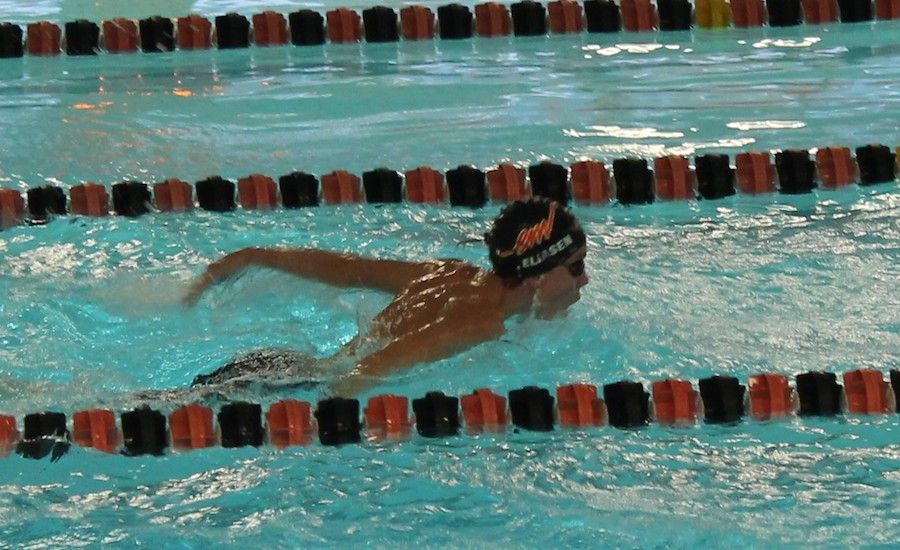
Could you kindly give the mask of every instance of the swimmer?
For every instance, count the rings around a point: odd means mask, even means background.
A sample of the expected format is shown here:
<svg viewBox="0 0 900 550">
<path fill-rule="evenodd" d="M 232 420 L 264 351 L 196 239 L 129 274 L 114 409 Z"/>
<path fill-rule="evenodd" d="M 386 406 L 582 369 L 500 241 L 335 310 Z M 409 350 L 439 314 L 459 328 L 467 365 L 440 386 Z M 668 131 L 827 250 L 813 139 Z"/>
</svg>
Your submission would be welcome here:
<svg viewBox="0 0 900 550">
<path fill-rule="evenodd" d="M 377 384 L 380 379 L 420 363 L 442 359 L 479 344 L 502 337 L 508 317 L 531 314 L 545 320 L 564 314 L 580 297 L 580 289 L 589 282 L 585 272 L 586 236 L 574 215 L 558 203 L 540 197 L 511 203 L 502 210 L 485 236 L 492 268 L 489 272 L 465 261 L 452 259 L 417 262 L 373 259 L 314 249 L 285 249 L 247 248 L 234 252 L 211 264 L 191 286 L 183 302 L 193 306 L 209 287 L 232 277 L 251 267 L 266 267 L 338 287 L 366 287 L 395 295 L 391 303 L 374 318 L 368 338 L 382 343 L 376 349 L 358 359 L 352 371 L 340 377 L 330 388 L 332 394 L 351 398 Z M 300 376 L 300 368 L 267 360 L 254 372 L 256 362 L 240 359 L 208 375 L 198 375 L 193 384 L 222 384 L 233 378 Z M 321 360 L 325 364 L 334 364 L 334 358 L 355 356 L 362 341 L 359 334 L 333 358 Z"/>
</svg>

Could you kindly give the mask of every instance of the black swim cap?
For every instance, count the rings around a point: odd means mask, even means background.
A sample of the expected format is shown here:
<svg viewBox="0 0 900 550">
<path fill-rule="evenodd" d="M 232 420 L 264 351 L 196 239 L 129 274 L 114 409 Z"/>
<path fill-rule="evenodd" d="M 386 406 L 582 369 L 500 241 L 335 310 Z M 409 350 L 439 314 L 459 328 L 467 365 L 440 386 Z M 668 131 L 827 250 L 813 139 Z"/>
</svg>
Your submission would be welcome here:
<svg viewBox="0 0 900 550">
<path fill-rule="evenodd" d="M 494 221 L 490 231 L 485 234 L 485 242 L 489 249 L 490 257 L 495 273 L 501 277 L 520 280 L 545 273 L 563 263 L 576 251 L 585 245 L 586 237 L 579 223 L 567 209 L 556 202 L 542 197 L 535 197 L 530 199 L 514 202 L 505 207 Z"/>
</svg>

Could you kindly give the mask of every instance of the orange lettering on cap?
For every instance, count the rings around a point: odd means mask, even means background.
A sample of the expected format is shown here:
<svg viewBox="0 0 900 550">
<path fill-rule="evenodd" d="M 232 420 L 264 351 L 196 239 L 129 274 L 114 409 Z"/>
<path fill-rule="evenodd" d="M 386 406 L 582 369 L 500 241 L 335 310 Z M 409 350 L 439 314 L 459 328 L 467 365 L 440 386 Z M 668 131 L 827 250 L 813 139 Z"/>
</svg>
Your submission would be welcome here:
<svg viewBox="0 0 900 550">
<path fill-rule="evenodd" d="M 533 247 L 549 239 L 551 234 L 555 218 L 555 214 L 557 206 L 557 202 L 551 202 L 548 217 L 531 227 L 524 228 L 519 232 L 513 249 L 499 252 L 499 257 L 507 257 L 514 254 L 521 255 Z"/>
</svg>

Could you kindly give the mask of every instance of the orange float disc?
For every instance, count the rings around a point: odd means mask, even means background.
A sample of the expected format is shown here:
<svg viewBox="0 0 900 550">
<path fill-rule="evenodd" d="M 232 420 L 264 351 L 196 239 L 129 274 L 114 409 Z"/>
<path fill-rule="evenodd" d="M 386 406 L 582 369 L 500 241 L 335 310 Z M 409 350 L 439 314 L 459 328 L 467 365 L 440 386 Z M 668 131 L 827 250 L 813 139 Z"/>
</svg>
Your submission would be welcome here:
<svg viewBox="0 0 900 550">
<path fill-rule="evenodd" d="M 194 206 L 193 187 L 189 184 L 181 180 L 173 178 L 154 185 L 153 188 L 154 196 L 157 208 L 163 212 L 175 211 L 180 212 L 193 210 Z"/>
<path fill-rule="evenodd" d="M 778 374 L 765 373 L 751 376 L 749 380 L 749 391 L 751 414 L 755 420 L 767 420 L 787 416 L 793 412 L 792 392 L 786 376 Z"/>
<path fill-rule="evenodd" d="M 416 169 L 405 172 L 407 198 L 410 202 L 417 203 L 441 203 L 445 201 L 444 182 L 444 177 L 441 173 L 436 171 L 429 167 L 420 167 Z"/>
<path fill-rule="evenodd" d="M 361 21 L 359 14 L 352 10 L 345 8 L 340 8 L 326 12 L 326 27 L 329 40 L 334 43 L 346 43 L 359 42 L 362 36 Z"/>
<path fill-rule="evenodd" d="M 559 423 L 564 427 L 577 427 L 600 426 L 606 424 L 607 420 L 603 400 L 598 398 L 596 386 L 588 384 L 577 383 L 557 387 L 557 407 Z"/>
<path fill-rule="evenodd" d="M 657 194 L 661 200 L 686 200 L 696 198 L 694 187 L 694 176 L 690 168 L 688 159 L 682 156 L 668 156 L 655 159 L 654 164 L 656 178 Z"/>
<path fill-rule="evenodd" d="M 254 43 L 261 46 L 274 45 L 283 45 L 288 43 L 290 38 L 285 17 L 280 13 L 272 11 L 266 11 L 258 14 L 254 14 L 252 18 L 253 26 Z"/>
<path fill-rule="evenodd" d="M 211 408 L 194 403 L 179 407 L 169 415 L 169 425 L 173 448 L 177 450 L 185 450 L 207 448 L 216 445 L 216 436 L 213 424 L 213 412 Z"/>
<path fill-rule="evenodd" d="M 816 24 L 837 22 L 839 17 L 839 8 L 836 0 L 800 0 L 803 8 L 805 22 L 811 24 Z"/>
<path fill-rule="evenodd" d="M 17 428 L 15 417 L 7 415 L 0 415 L 0 457 L 4 457 L 10 454 L 15 447 L 19 440 L 20 434 Z"/>
<path fill-rule="evenodd" d="M 120 439 L 117 428 L 115 415 L 113 411 L 105 409 L 92 409 L 84 411 L 76 412 L 73 417 L 73 439 L 76 444 L 83 447 L 93 448 L 106 453 L 115 453 L 119 447 Z"/>
<path fill-rule="evenodd" d="M 362 196 L 359 177 L 343 170 L 336 170 L 330 174 L 321 177 L 323 198 L 327 204 L 358 203 L 362 201 Z"/>
<path fill-rule="evenodd" d="M 179 49 L 189 50 L 198 49 L 210 49 L 212 42 L 212 25 L 209 20 L 199 15 L 196 14 L 183 17 L 177 19 L 177 40 Z"/>
<path fill-rule="evenodd" d="M 509 9 L 505 5 L 494 2 L 488 2 L 475 6 L 475 15 L 476 31 L 479 36 L 488 37 L 508 36 L 510 34 L 511 20 Z"/>
<path fill-rule="evenodd" d="M 138 45 L 138 31 L 137 26 L 134 21 L 123 18 L 116 18 L 116 19 L 104 21 L 102 26 L 105 49 L 111 53 L 120 53 L 133 52 L 137 51 Z"/>
<path fill-rule="evenodd" d="M 24 200 L 20 192 L 12 189 L 0 189 L 0 229 L 13 225 L 17 223 L 24 218 L 25 212 L 25 205 Z"/>
<path fill-rule="evenodd" d="M 834 188 L 848 185 L 854 182 L 856 178 L 856 167 L 849 148 L 845 147 L 827 147 L 818 150 L 816 154 L 816 164 L 819 178 L 825 188 Z"/>
<path fill-rule="evenodd" d="M 875 9 L 877 18 L 883 20 L 900 19 L 900 0 L 875 0 Z"/>
<path fill-rule="evenodd" d="M 400 17 L 402 37 L 406 40 L 429 40 L 434 38 L 435 20 L 434 14 L 431 9 L 426 6 L 418 5 L 404 7 L 400 11 Z"/>
<path fill-rule="evenodd" d="M 581 5 L 574 1 L 570 0 L 556 0 L 548 3 L 548 13 L 551 32 L 559 34 L 570 33 L 580 33 L 583 29 L 583 14 Z"/>
<path fill-rule="evenodd" d="M 689 381 L 674 379 L 652 382 L 652 393 L 657 423 L 669 425 L 691 423 L 697 421 L 697 393 Z"/>
<path fill-rule="evenodd" d="M 272 445 L 283 448 L 288 446 L 307 445 L 311 443 L 313 431 L 311 407 L 310 403 L 291 399 L 285 399 L 271 405 L 266 415 L 269 434 L 269 440 Z"/>
<path fill-rule="evenodd" d="M 366 427 L 371 437 L 376 440 L 407 438 L 411 432 L 411 424 L 409 416 L 409 402 L 407 397 L 389 394 L 382 394 L 370 398 L 364 411 Z"/>
<path fill-rule="evenodd" d="M 626 31 L 637 32 L 650 31 L 656 28 L 658 17 L 655 5 L 648 0 L 621 0 L 621 7 L 623 27 Z"/>
<path fill-rule="evenodd" d="M 486 388 L 475 389 L 472 394 L 461 396 L 460 400 L 462 408 L 464 420 L 470 432 L 487 431 L 500 431 L 506 428 L 507 423 L 506 398 L 493 392 Z"/>
<path fill-rule="evenodd" d="M 62 33 L 59 26 L 47 21 L 39 21 L 41 22 L 32 23 L 27 26 L 26 48 L 29 54 L 37 56 L 58 55 L 61 50 L 60 46 Z"/>
<path fill-rule="evenodd" d="M 769 153 L 763 152 L 747 152 L 736 155 L 736 174 L 741 192 L 749 194 L 773 193 L 775 189 L 775 168 L 771 161 Z"/>
<path fill-rule="evenodd" d="M 860 369 L 843 373 L 844 388 L 847 400 L 847 408 L 849 412 L 857 414 L 881 414 L 890 412 L 887 399 L 888 386 L 881 372 L 873 369 Z"/>
<path fill-rule="evenodd" d="M 109 199 L 108 194 L 104 186 L 89 182 L 70 188 L 70 202 L 72 212 L 82 215 L 96 217 L 106 216 L 109 212 Z"/>
<path fill-rule="evenodd" d="M 763 0 L 731 0 L 732 16 L 735 27 L 742 28 L 763 26 L 768 21 L 768 13 Z"/>
<path fill-rule="evenodd" d="M 611 197 L 610 180 L 609 170 L 601 161 L 586 160 L 577 162 L 571 165 L 570 173 L 573 197 L 580 202 L 594 204 L 604 204 L 609 202 Z"/>
<path fill-rule="evenodd" d="M 487 176 L 491 198 L 492 200 L 509 202 L 524 198 L 528 196 L 525 184 L 525 169 L 517 167 L 508 163 L 503 163 L 493 170 L 487 171 Z"/>
<path fill-rule="evenodd" d="M 278 203 L 277 187 L 275 181 L 270 177 L 260 174 L 254 174 L 238 180 L 238 194 L 240 203 L 244 209 L 273 209 L 277 207 Z"/>
</svg>

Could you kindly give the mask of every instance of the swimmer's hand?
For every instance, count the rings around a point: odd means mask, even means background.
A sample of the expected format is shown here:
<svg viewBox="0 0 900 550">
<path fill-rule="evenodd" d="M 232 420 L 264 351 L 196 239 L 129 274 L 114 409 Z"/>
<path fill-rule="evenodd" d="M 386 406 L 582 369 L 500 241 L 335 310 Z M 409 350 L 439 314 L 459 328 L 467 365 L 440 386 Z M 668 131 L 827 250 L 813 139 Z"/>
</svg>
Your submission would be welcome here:
<svg viewBox="0 0 900 550">
<path fill-rule="evenodd" d="M 192 283 L 182 300 L 183 304 L 188 307 L 193 306 L 210 286 L 234 276 L 255 262 L 256 254 L 259 249 L 253 248 L 247 248 L 227 255 L 221 259 L 209 265 L 205 272 Z"/>
</svg>

